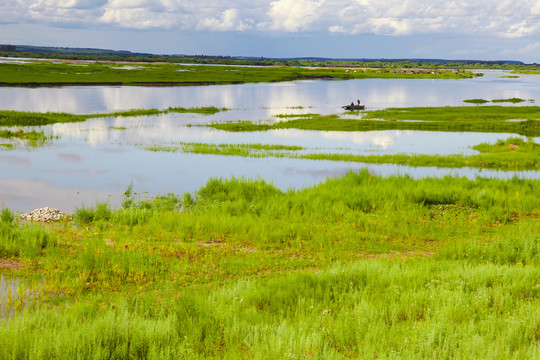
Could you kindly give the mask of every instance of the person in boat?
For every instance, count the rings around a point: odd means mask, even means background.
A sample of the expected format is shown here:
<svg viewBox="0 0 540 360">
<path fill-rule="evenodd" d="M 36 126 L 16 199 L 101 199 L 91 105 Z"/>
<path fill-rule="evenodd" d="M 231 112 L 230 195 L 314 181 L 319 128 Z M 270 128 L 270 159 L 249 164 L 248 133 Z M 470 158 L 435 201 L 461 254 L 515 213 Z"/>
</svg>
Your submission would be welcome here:
<svg viewBox="0 0 540 360">
<path fill-rule="evenodd" d="M 350 106 L 353 107 L 354 107 L 354 101 L 353 103 L 352 101 Z"/>
<path fill-rule="evenodd" d="M 357 101 L 358 106 L 360 106 L 360 101 L 358 98 Z"/>
</svg>

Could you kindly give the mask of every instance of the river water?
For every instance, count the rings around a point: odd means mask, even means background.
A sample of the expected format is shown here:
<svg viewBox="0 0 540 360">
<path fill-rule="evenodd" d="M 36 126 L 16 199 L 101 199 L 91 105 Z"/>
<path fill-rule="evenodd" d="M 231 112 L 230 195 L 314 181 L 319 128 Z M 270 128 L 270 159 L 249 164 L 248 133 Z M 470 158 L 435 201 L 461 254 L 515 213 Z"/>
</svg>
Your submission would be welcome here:
<svg viewBox="0 0 540 360">
<path fill-rule="evenodd" d="M 343 113 L 341 106 L 358 99 L 370 109 L 393 107 L 463 105 L 464 99 L 481 98 L 489 100 L 515 97 L 530 100 L 519 105 L 529 106 L 540 100 L 540 76 L 530 75 L 504 79 L 505 72 L 486 72 L 485 76 L 473 79 L 449 80 L 374 79 L 339 81 L 305 81 L 269 84 L 178 87 L 112 87 L 0 88 L 0 109 L 27 111 L 60 111 L 74 113 L 94 113 L 149 108 L 216 106 L 231 109 L 214 115 L 182 114 L 164 114 L 159 116 L 91 119 L 83 123 L 51 125 L 39 129 L 58 137 L 48 146 L 32 149 L 0 150 L 0 205 L 24 212 L 45 206 L 54 207 L 69 212 L 82 205 L 91 205 L 98 201 L 110 201 L 112 206 L 118 206 L 122 192 L 132 183 L 141 198 L 172 192 L 178 194 L 196 191 L 212 177 L 240 177 L 261 178 L 283 189 L 310 186 L 327 178 L 366 167 L 376 174 L 409 174 L 414 177 L 454 175 L 460 176 L 513 177 L 540 178 L 538 172 L 502 172 L 473 169 L 412 168 L 393 165 L 370 165 L 339 162 L 268 158 L 246 158 L 147 151 L 146 146 L 175 144 L 179 142 L 232 143 L 260 143 L 304 146 L 307 152 L 367 154 L 421 153 L 426 154 L 475 154 L 469 147 L 482 142 L 490 142 L 516 135 L 506 134 L 425 132 L 415 131 L 332 132 L 289 130 L 248 133 L 229 133 L 198 126 L 214 122 L 245 120 L 276 121 L 275 115 L 311 113 L 326 114 Z"/>
</svg>

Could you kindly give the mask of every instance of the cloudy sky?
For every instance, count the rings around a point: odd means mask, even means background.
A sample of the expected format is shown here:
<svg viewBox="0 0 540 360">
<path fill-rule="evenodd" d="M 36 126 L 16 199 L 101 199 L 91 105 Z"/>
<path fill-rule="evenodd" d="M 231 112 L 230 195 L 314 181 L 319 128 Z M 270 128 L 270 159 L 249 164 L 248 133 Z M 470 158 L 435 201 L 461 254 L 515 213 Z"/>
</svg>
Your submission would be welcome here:
<svg viewBox="0 0 540 360">
<path fill-rule="evenodd" d="M 0 43 L 53 46 L 90 47 L 169 54 L 192 54 L 279 57 L 294 57 L 305 56 L 367 58 L 434 58 L 496 60 L 503 59 L 540 63 L 540 0 L 246 0 L 0 0 Z"/>
</svg>

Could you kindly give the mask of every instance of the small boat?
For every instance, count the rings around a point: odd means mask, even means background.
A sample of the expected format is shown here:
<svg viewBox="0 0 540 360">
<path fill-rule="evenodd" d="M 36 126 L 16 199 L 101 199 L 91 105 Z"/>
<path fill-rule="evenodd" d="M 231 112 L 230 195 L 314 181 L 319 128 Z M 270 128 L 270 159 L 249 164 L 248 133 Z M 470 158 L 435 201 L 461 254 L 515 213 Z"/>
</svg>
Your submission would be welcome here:
<svg viewBox="0 0 540 360">
<path fill-rule="evenodd" d="M 365 110 L 365 105 L 344 105 L 346 106 L 343 106 L 341 107 L 347 110 Z"/>
</svg>

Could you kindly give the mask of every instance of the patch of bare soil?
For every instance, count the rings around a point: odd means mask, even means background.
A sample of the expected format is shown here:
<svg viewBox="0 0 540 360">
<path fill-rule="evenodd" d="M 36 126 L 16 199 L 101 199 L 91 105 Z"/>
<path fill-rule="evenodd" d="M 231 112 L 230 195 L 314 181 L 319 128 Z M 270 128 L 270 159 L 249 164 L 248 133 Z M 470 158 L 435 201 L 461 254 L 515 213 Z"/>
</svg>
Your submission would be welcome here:
<svg viewBox="0 0 540 360">
<path fill-rule="evenodd" d="M 15 270 L 19 268 L 21 264 L 19 261 L 15 260 L 4 259 L 0 259 L 0 269 L 4 269 Z"/>
<path fill-rule="evenodd" d="M 399 252 L 382 253 L 376 254 L 361 254 L 362 257 L 369 258 L 373 258 L 375 259 L 380 258 L 384 258 L 411 257 L 418 256 L 427 257 L 429 258 L 434 256 L 436 254 L 432 252 L 424 250 L 409 250 L 411 251 Z"/>
</svg>

